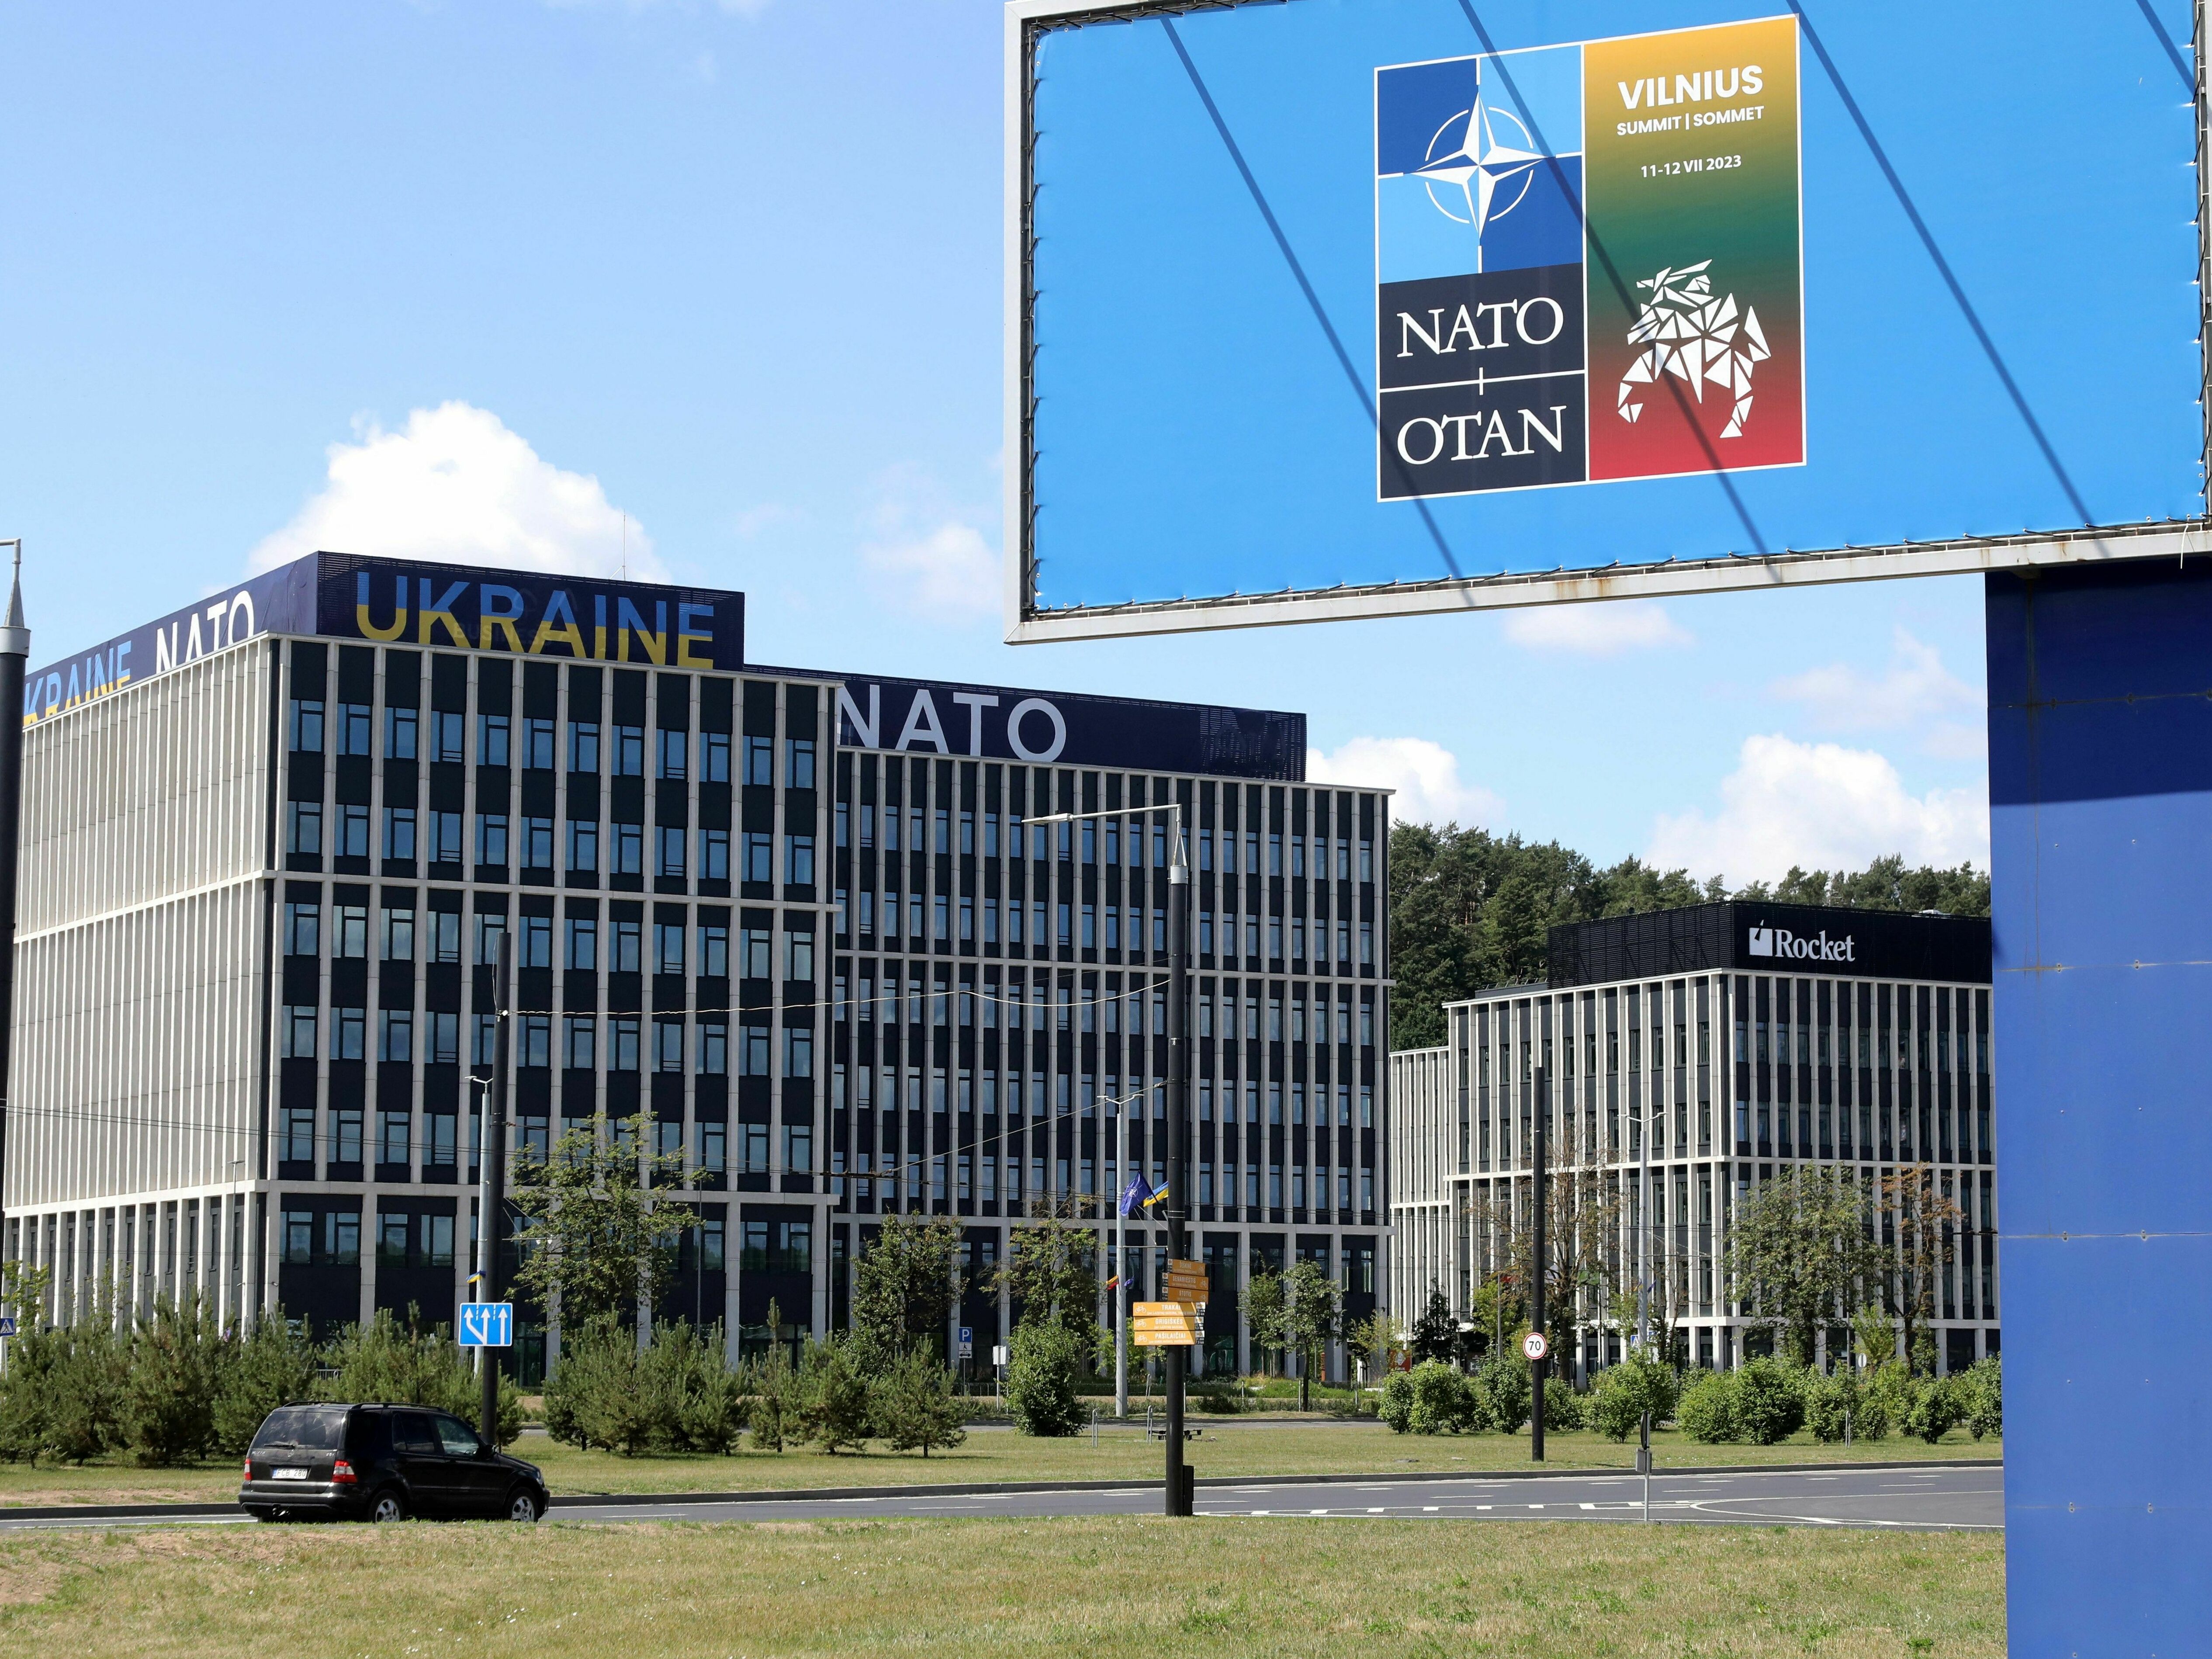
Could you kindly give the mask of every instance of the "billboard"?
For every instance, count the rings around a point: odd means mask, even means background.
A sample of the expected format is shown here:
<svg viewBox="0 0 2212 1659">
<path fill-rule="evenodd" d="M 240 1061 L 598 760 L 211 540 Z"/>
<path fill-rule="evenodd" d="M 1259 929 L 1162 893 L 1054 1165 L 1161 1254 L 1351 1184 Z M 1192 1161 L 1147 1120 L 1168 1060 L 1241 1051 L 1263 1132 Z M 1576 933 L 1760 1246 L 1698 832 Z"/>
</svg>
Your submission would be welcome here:
<svg viewBox="0 0 2212 1659">
<path fill-rule="evenodd" d="M 1143 0 L 1109 7 L 1019 0 L 1008 9 L 1008 638 L 1023 641 L 2212 551 L 2197 282 L 2203 250 L 2190 7 L 2182 0 L 2116 3 L 1595 0 L 1568 11 L 1540 0 Z"/>
<path fill-rule="evenodd" d="M 27 726 L 262 634 L 322 635 L 343 640 L 493 651 L 572 659 L 732 672 L 743 666 L 744 595 L 737 593 L 319 552 L 211 594 L 198 603 L 27 675 L 22 717 Z"/>
<path fill-rule="evenodd" d="M 1991 976 L 1991 924 L 1988 919 L 1744 901 L 1725 902 L 1556 926 L 1548 932 L 1547 982 L 1559 987 L 1722 969 L 1846 977 L 1990 983 Z"/>
</svg>

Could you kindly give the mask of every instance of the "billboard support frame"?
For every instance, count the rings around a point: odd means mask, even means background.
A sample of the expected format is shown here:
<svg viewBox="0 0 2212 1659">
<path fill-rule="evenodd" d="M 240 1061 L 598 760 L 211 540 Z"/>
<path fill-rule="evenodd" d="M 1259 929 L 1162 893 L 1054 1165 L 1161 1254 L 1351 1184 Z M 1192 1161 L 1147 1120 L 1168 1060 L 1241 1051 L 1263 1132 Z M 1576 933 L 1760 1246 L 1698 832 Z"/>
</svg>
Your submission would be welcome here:
<svg viewBox="0 0 2212 1659">
<path fill-rule="evenodd" d="M 1043 609 L 1036 606 L 1035 387 L 1035 101 L 1037 45 L 1048 32 L 1089 24 L 1124 23 L 1295 0 L 1010 0 L 1006 9 L 1005 426 L 1017 452 L 1005 475 L 1004 641 L 1018 645 L 1722 592 L 1951 574 L 1982 574 L 2046 566 L 2212 554 L 2212 502 L 2199 518 L 2005 535 L 1531 572 Z M 2192 0 L 2191 94 L 2196 134 L 2202 442 L 2200 495 L 2212 482 L 2212 73 L 2208 73 L 2207 20 L 2212 0 Z"/>
</svg>

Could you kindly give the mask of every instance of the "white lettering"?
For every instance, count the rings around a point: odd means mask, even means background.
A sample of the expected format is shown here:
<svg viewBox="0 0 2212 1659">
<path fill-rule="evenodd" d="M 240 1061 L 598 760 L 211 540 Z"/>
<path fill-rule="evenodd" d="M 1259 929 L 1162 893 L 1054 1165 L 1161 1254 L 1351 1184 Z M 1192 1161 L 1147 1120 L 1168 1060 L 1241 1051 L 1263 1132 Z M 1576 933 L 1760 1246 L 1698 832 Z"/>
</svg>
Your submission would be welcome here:
<svg viewBox="0 0 2212 1659">
<path fill-rule="evenodd" d="M 1409 313 L 1401 312 L 1401 351 L 1398 354 L 1401 358 L 1413 356 L 1408 336 L 1418 336 L 1432 354 L 1449 349 L 1439 344 L 1437 336 L 1442 331 L 1442 307 L 1431 309 L 1431 328 L 1435 332 L 1423 329 Z"/>
<path fill-rule="evenodd" d="M 1564 327 L 1564 310 L 1556 301 L 1547 295 L 1537 295 L 1522 303 L 1516 318 L 1516 332 L 1524 343 L 1537 346 L 1547 344 L 1558 337 Z M 1540 338 L 1528 333 L 1525 322 L 1530 312 L 1539 306 L 1549 308 L 1553 321 L 1550 331 Z"/>
<path fill-rule="evenodd" d="M 1042 697 L 1028 697 L 1015 704 L 1008 714 L 1007 729 L 1008 743 L 1017 758 L 1027 763 L 1046 763 L 1057 759 L 1065 747 L 1067 735 L 1066 721 L 1055 705 Z M 1049 722 L 1054 734 L 1048 748 L 1033 751 L 1024 743 L 1021 729 L 1025 718 L 1033 712 L 1042 714 Z M 1443 445 L 1439 428 L 1438 448 Z"/>
<path fill-rule="evenodd" d="M 230 602 L 226 623 L 227 631 L 231 643 L 252 637 L 256 630 L 256 620 L 250 594 L 241 590 Z M 241 608 L 246 615 L 242 632 L 238 624 L 238 617 Z"/>
<path fill-rule="evenodd" d="M 1534 453 L 1530 434 L 1531 428 L 1542 436 L 1555 453 L 1563 453 L 1565 405 L 1553 405 L 1552 410 L 1555 418 L 1553 427 L 1547 428 L 1531 410 L 1524 408 L 1521 410 L 1522 438 L 1522 454 Z"/>
<path fill-rule="evenodd" d="M 997 707 L 1000 700 L 996 696 L 956 692 L 951 695 L 954 703 L 969 708 L 969 714 L 968 755 L 979 757 L 981 754 L 982 728 L 982 709 Z"/>
<path fill-rule="evenodd" d="M 881 713 L 881 686 L 871 684 L 868 688 L 868 713 L 864 719 L 845 685 L 841 685 L 836 694 L 839 715 L 852 726 L 856 734 L 856 746 L 872 750 L 880 747 Z"/>
<path fill-rule="evenodd" d="M 167 672 L 177 665 L 178 625 L 173 623 L 167 630 L 157 629 L 155 635 L 156 674 Z"/>
<path fill-rule="evenodd" d="M 917 690 L 907 719 L 896 745 L 897 751 L 907 751 L 915 742 L 928 742 L 941 754 L 950 754 L 932 694 L 926 688 Z"/>
<path fill-rule="evenodd" d="M 1763 71 L 1759 65 L 1745 66 L 1741 73 L 1741 90 L 1744 95 L 1756 94 L 1763 91 Z"/>
<path fill-rule="evenodd" d="M 183 659 L 188 662 L 204 653 L 200 625 L 200 613 L 196 611 L 191 614 L 190 621 L 190 629 Z"/>
<path fill-rule="evenodd" d="M 1621 82 L 1616 83 L 1625 107 L 1632 111 L 1637 108 L 1640 103 L 1646 83 L 1640 80 L 1632 87 L 1630 83 Z"/>
<path fill-rule="evenodd" d="M 1401 425 L 1395 446 L 1402 459 L 1411 465 L 1424 465 L 1436 460 L 1442 453 L 1445 441 L 1442 423 L 1426 417 L 1415 417 Z M 1432 441 L 1428 454 L 1418 458 L 1412 454 L 1407 446 L 1407 434 L 1417 426 L 1426 426 L 1432 434 Z"/>
</svg>

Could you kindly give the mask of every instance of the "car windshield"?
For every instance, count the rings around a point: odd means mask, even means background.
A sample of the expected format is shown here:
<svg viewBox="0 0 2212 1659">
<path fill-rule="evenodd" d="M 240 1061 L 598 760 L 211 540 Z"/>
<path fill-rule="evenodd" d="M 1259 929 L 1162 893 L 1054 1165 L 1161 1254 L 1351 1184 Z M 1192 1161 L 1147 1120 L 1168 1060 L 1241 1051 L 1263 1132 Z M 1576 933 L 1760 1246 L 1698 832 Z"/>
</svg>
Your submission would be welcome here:
<svg viewBox="0 0 2212 1659">
<path fill-rule="evenodd" d="M 347 1413 L 344 1407 L 287 1407 L 270 1413 L 253 1441 L 253 1450 L 280 1447 L 312 1451 L 336 1451 L 343 1446 Z"/>
</svg>

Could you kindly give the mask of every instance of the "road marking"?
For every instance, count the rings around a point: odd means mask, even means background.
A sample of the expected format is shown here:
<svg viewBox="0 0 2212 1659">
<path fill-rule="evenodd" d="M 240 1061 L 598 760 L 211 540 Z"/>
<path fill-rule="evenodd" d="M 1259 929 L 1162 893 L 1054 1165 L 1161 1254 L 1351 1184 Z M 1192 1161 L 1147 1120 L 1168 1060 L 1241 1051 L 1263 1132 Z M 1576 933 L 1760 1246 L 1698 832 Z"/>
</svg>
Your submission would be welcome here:
<svg viewBox="0 0 2212 1659">
<path fill-rule="evenodd" d="M 1309 1510 L 1308 1513 L 1312 1516 L 1323 1516 L 1330 1513 L 1327 1508 L 1316 1508 Z"/>
<path fill-rule="evenodd" d="M 1369 1508 L 1366 1512 L 1370 1514 L 1382 1514 L 1386 1512 L 1383 1507 L 1378 1506 Z"/>
<path fill-rule="evenodd" d="M 1263 1516 L 1268 1515 L 1271 1511 L 1265 1510 L 1253 1510 L 1249 1512 L 1255 1516 Z"/>
<path fill-rule="evenodd" d="M 1423 1513 L 1434 1513 L 1437 1512 L 1439 1506 L 1432 1505 L 1423 1506 Z"/>
</svg>

